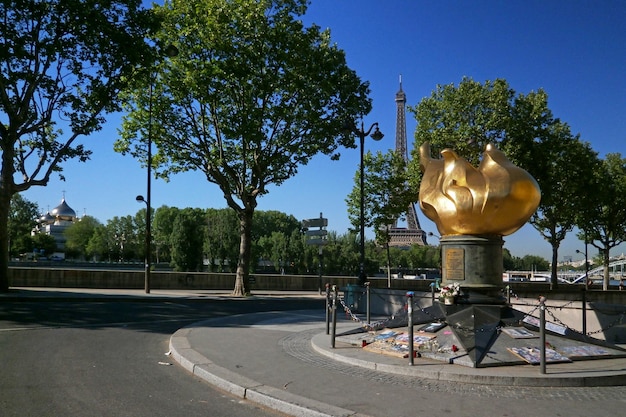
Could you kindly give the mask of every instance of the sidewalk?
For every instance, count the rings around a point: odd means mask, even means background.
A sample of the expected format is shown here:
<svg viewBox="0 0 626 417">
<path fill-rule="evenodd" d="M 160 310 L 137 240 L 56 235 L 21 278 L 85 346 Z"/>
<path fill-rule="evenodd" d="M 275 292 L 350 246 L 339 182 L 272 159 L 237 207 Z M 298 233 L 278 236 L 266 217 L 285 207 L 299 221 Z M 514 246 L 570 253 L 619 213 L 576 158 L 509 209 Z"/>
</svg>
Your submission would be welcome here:
<svg viewBox="0 0 626 417">
<path fill-rule="evenodd" d="M 63 288 L 25 287 L 11 287 L 9 293 L 0 293 L 0 300 L 45 299 L 51 299 L 58 300 L 79 298 L 84 300 L 105 298 L 153 300 L 157 299 L 182 298 L 191 299 L 216 298 L 244 298 L 231 296 L 231 290 L 169 290 L 153 289 L 147 294 L 144 289 L 119 289 Z M 317 292 L 305 291 L 298 292 L 294 291 L 271 291 L 259 290 L 254 292 L 253 296 L 248 298 L 259 298 L 268 297 L 273 298 L 294 297 L 317 298 L 324 299 Z"/>
<path fill-rule="evenodd" d="M 180 330 L 171 337 L 170 346 L 173 358 L 190 372 L 217 387 L 238 396 L 293 416 L 424 416 L 448 413 L 457 416 L 541 416 L 558 415 L 579 416 L 621 414 L 625 405 L 626 358 L 579 361 L 571 363 L 548 364 L 546 374 L 541 374 L 539 366 L 525 365 L 485 368 L 471 368 L 418 358 L 409 366 L 408 360 L 368 352 L 348 342 L 349 338 L 337 337 L 334 350 L 325 329 L 324 312 L 306 311 L 262 313 L 201 322 Z M 336 334 L 355 329 L 359 325 L 344 318 L 338 325 Z"/>
<path fill-rule="evenodd" d="M 236 396 L 293 416 L 415 417 L 445 414 L 470 417 L 490 416 L 525 417 L 566 415 L 570 417 L 596 415 L 621 415 L 626 405 L 626 359 L 600 359 L 548 365 L 546 374 L 541 374 L 538 366 L 522 365 L 475 369 L 416 357 L 413 366 L 409 366 L 409 360 L 368 352 L 350 342 L 350 337 L 338 336 L 332 349 L 330 335 L 326 334 L 325 311 L 301 310 L 285 312 L 272 312 L 233 316 L 199 322 L 179 330 L 171 336 L 169 357 L 198 377 L 215 386 Z M 149 295 L 140 290 L 110 290 L 17 288 L 6 294 L 0 294 L 0 299 L 27 299 L 102 298 L 137 299 L 230 297 L 229 292 L 201 291 L 153 291 Z M 316 293 L 256 292 L 254 297 L 323 297 Z M 338 314 L 337 335 L 358 328 L 359 324 L 349 319 L 343 314 Z"/>
</svg>

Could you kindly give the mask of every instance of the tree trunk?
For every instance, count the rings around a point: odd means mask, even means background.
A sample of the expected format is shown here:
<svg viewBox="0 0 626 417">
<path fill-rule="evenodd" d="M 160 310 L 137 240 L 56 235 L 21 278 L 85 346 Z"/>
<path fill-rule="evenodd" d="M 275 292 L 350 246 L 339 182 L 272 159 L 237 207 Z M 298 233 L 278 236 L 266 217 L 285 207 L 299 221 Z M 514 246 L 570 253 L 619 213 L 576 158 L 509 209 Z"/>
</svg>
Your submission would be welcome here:
<svg viewBox="0 0 626 417">
<path fill-rule="evenodd" d="M 603 266 L 603 290 L 606 291 L 609 289 L 610 272 L 609 267 L 610 259 L 608 245 L 605 245 L 605 249 L 603 250 L 602 251 L 604 268 Z"/>
<path fill-rule="evenodd" d="M 391 261 L 390 252 L 389 243 L 386 244 L 387 264 L 387 274 L 388 288 L 391 288 L 391 270 L 390 265 Z"/>
<path fill-rule="evenodd" d="M 558 285 L 558 276 L 557 272 L 558 268 L 558 246 L 556 245 L 552 245 L 552 254 L 551 271 L 551 275 L 550 288 L 553 290 L 557 289 Z"/>
<path fill-rule="evenodd" d="M 243 296 L 250 293 L 249 274 L 249 268 L 251 252 L 251 239 L 252 219 L 254 211 L 253 209 L 245 209 L 238 212 L 240 232 L 240 247 L 236 273 L 235 286 L 232 295 L 237 296 Z"/>
<path fill-rule="evenodd" d="M 0 251 L 0 293 L 5 293 L 9 291 L 8 267 L 9 263 L 8 232 L 8 220 L 11 196 L 3 187 L 0 187 L 0 226 Z"/>
<path fill-rule="evenodd" d="M 8 269 L 9 259 L 9 242 L 8 221 L 10 209 L 11 198 L 14 192 L 13 188 L 13 176 L 14 172 L 13 165 L 13 154 L 10 149 L 2 152 L 2 166 L 0 176 L 0 293 L 6 293 L 9 289 Z"/>
</svg>

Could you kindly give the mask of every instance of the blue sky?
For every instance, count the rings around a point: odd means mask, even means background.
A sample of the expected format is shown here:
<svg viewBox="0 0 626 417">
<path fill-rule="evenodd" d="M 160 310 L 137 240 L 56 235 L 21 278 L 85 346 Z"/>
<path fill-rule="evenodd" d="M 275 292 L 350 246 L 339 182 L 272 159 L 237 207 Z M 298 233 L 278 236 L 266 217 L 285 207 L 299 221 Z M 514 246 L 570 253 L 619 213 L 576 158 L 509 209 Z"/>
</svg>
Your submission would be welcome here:
<svg viewBox="0 0 626 417">
<path fill-rule="evenodd" d="M 438 84 L 458 84 L 465 75 L 479 82 L 503 77 L 518 94 L 543 88 L 548 94 L 550 108 L 555 116 L 566 122 L 602 156 L 610 152 L 626 153 L 626 3 L 618 1 L 528 1 L 313 0 L 303 21 L 331 29 L 332 40 L 346 53 L 349 66 L 371 84 L 372 112 L 364 118 L 366 126 L 378 121 L 385 137 L 381 142 L 366 141 L 365 150 L 384 151 L 395 146 L 395 98 L 401 74 L 408 105 L 414 105 L 431 94 Z M 54 208 L 64 195 L 68 204 L 80 215 L 87 213 L 104 223 L 115 216 L 133 215 L 144 206 L 134 200 L 146 191 L 146 173 L 134 159 L 112 151 L 120 121 L 119 117 L 111 117 L 103 130 L 82 141 L 95 152 L 88 163 L 69 162 L 64 165 L 65 182 L 53 179 L 47 187 L 35 187 L 22 195 L 45 210 Z M 259 210 L 279 210 L 301 219 L 316 217 L 321 213 L 329 219 L 329 228 L 343 234 L 349 226 L 345 200 L 352 188 L 359 161 L 359 149 L 343 149 L 341 160 L 334 162 L 322 156 L 316 157 L 294 177 L 259 200 Z M 225 201 L 218 188 L 198 173 L 177 174 L 168 184 L 161 180 L 153 181 L 152 203 L 155 208 L 164 205 L 179 207 L 225 208 Z M 527 225 L 513 235 L 505 237 L 505 247 L 516 256 L 538 255 L 550 260 L 551 248 L 531 226 Z M 559 262 L 567 257 L 582 259 L 576 251 L 585 249 L 573 232 L 559 250 Z M 408 148 L 412 149 L 415 120 L 407 113 Z M 436 227 L 418 211 L 419 221 L 426 232 L 436 232 Z M 617 255 L 626 251 L 619 247 L 610 254 Z"/>
</svg>

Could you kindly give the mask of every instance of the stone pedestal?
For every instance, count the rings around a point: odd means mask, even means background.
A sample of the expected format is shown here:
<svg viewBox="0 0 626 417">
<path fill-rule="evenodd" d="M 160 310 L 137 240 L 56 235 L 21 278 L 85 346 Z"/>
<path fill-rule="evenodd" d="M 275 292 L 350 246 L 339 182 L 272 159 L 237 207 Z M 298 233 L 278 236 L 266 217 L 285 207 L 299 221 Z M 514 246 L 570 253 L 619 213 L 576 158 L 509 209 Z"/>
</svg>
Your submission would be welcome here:
<svg viewBox="0 0 626 417">
<path fill-rule="evenodd" d="M 485 236 L 456 235 L 452 236 L 443 236 L 440 240 L 442 255 L 442 285 L 458 283 L 461 288 L 461 294 L 456 301 L 461 304 L 504 304 L 506 300 L 501 293 L 503 285 L 503 257 L 502 253 L 503 241 L 502 236 Z"/>
</svg>

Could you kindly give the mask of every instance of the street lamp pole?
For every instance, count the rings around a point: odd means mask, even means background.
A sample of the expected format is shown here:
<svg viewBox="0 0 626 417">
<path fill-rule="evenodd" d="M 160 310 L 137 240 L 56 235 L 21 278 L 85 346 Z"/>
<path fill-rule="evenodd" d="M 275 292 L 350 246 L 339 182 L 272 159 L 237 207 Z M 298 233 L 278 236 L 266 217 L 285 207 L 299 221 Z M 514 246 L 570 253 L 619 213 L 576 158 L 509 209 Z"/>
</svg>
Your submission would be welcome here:
<svg viewBox="0 0 626 417">
<path fill-rule="evenodd" d="M 587 335 L 587 328 L 586 305 L 586 292 L 589 288 L 589 272 L 588 249 L 588 245 L 587 232 L 585 229 L 584 233 L 585 243 L 585 284 L 583 288 L 582 296 L 582 331 L 583 335 Z M 577 253 L 580 253 L 580 250 L 576 250 Z"/>
<path fill-rule="evenodd" d="M 153 102 L 153 89 L 154 79 L 151 78 L 149 88 L 148 124 L 147 141 L 147 186 L 146 197 L 144 200 L 143 196 L 137 196 L 136 200 L 145 202 L 146 206 L 146 211 L 145 262 L 145 280 L 144 285 L 145 293 L 149 295 L 151 288 L 151 243 L 152 239 L 151 224 L 151 187 L 152 165 L 152 134 Z M 179 51 L 174 45 L 169 45 L 160 52 L 170 58 L 178 55 Z"/>
<path fill-rule="evenodd" d="M 588 252 L 587 233 L 585 230 L 584 234 L 585 240 L 585 250 L 584 254 L 585 258 L 585 284 L 584 288 L 589 290 L 589 271 Z M 582 253 L 578 250 L 576 250 L 576 253 Z"/>
<path fill-rule="evenodd" d="M 364 198 L 364 145 L 365 137 L 369 135 L 373 139 L 377 141 L 381 140 L 384 136 L 380 130 L 377 122 L 372 124 L 366 132 L 364 129 L 363 122 L 361 122 L 361 126 L 359 130 L 354 124 L 348 126 L 348 129 L 359 137 L 360 141 L 360 214 L 359 218 L 360 224 L 360 260 L 358 282 L 360 285 L 364 285 L 366 281 L 365 266 L 365 220 L 364 207 L 365 203 Z M 375 128 L 374 133 L 370 132 Z"/>
<path fill-rule="evenodd" d="M 146 294 L 150 293 L 151 253 L 151 218 L 150 211 L 151 211 L 149 199 L 150 197 L 145 198 L 141 195 L 137 195 L 136 200 L 139 202 L 144 202 L 146 205 L 146 227 L 145 248 L 146 252 L 145 259 L 145 275 L 144 288 Z M 150 194 L 150 186 L 148 186 L 148 197 Z M 148 179 L 148 184 L 150 184 L 150 179 Z M 147 170 L 150 172 L 150 169 Z"/>
</svg>

